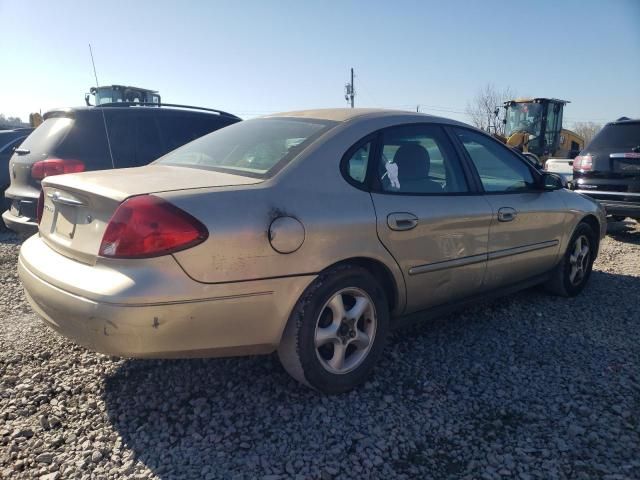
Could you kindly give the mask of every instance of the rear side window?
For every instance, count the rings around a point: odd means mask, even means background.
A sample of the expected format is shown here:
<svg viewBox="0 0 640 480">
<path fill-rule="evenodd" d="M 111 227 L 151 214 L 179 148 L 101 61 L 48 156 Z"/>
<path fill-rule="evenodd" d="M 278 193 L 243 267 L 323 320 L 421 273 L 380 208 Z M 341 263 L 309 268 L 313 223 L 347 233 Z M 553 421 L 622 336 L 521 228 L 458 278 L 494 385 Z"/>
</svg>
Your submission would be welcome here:
<svg viewBox="0 0 640 480">
<path fill-rule="evenodd" d="M 365 179 L 366 175 L 368 162 L 372 147 L 372 142 L 370 141 L 356 148 L 347 160 L 346 166 L 347 170 L 347 175 L 353 180 L 358 183 L 363 183 Z"/>
<path fill-rule="evenodd" d="M 21 147 L 30 151 L 31 155 L 41 156 L 45 157 L 52 153 L 56 147 L 60 144 L 72 128 L 76 120 L 65 117 L 54 117 L 46 120 L 28 136 L 22 144 Z"/>
<path fill-rule="evenodd" d="M 606 125 L 593 139 L 586 149 L 592 150 L 605 149 L 621 149 L 628 150 L 640 145 L 640 122 L 637 122 L 625 124 L 614 124 Z"/>
<path fill-rule="evenodd" d="M 137 118 L 136 139 L 136 145 L 135 166 L 141 166 L 146 165 L 158 158 L 168 151 L 163 140 L 158 125 L 157 120 L 154 116 L 146 115 L 141 115 Z"/>
<path fill-rule="evenodd" d="M 381 157 L 378 163 L 378 177 L 383 191 L 388 192 L 419 194 L 436 194 L 459 193 L 467 192 L 468 188 L 462 168 L 457 157 L 450 147 L 444 133 L 440 127 L 432 125 L 409 125 L 385 129 L 382 134 L 382 140 Z"/>
<path fill-rule="evenodd" d="M 225 126 L 231 122 L 229 120 L 213 115 L 204 116 L 198 115 L 173 114 L 171 115 L 162 115 L 158 117 L 158 121 L 166 147 L 167 151 L 173 150 L 183 145 Z"/>
<path fill-rule="evenodd" d="M 116 168 L 130 167 L 136 165 L 135 158 L 136 150 L 135 133 L 135 124 L 133 116 L 123 112 L 108 116 L 108 123 L 109 137 L 111 144 L 111 149 L 114 157 L 114 161 Z"/>
</svg>

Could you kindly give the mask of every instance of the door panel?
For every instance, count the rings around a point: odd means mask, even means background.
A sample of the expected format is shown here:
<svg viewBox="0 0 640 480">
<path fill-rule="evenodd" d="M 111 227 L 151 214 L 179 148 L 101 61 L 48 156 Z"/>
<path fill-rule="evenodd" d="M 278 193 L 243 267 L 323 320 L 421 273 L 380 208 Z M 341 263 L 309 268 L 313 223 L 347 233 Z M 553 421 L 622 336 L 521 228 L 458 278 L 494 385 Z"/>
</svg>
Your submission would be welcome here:
<svg viewBox="0 0 640 480">
<path fill-rule="evenodd" d="M 507 285 L 549 271 L 555 264 L 558 259 L 560 242 L 566 216 L 565 207 L 557 192 L 532 192 L 528 193 L 499 195 L 486 195 L 486 199 L 491 205 L 494 212 L 489 235 L 489 252 L 485 288 L 489 289 Z M 512 220 L 502 221 L 498 218 L 498 211 L 513 209 Z"/>
<path fill-rule="evenodd" d="M 487 290 L 512 284 L 543 273 L 553 268 L 558 258 L 560 240 L 566 217 L 566 207 L 558 192 L 543 190 L 539 184 L 539 176 L 526 161 L 502 144 L 485 134 L 465 128 L 454 128 L 454 132 L 476 170 L 485 193 L 485 199 L 491 206 L 493 213 L 489 235 L 489 246 L 487 270 L 483 288 Z"/>
<path fill-rule="evenodd" d="M 419 196 L 373 193 L 372 197 L 377 215 L 377 230 L 380 239 L 401 267 L 407 287 L 407 313 L 438 305 L 477 293 L 481 289 L 485 271 L 488 246 L 488 230 L 492 215 L 491 206 L 480 196 Z M 400 213 L 405 214 L 409 212 L 416 218 L 416 225 L 410 229 L 391 228 L 389 219 Z"/>
<path fill-rule="evenodd" d="M 474 294 L 481 289 L 486 265 L 489 227 L 493 211 L 482 195 L 473 195 L 462 164 L 443 129 L 436 124 L 420 125 L 408 125 L 386 129 L 379 135 L 379 147 L 373 163 L 376 183 L 372 197 L 376 212 L 378 237 L 400 265 L 407 285 L 407 313 L 438 305 Z"/>
</svg>

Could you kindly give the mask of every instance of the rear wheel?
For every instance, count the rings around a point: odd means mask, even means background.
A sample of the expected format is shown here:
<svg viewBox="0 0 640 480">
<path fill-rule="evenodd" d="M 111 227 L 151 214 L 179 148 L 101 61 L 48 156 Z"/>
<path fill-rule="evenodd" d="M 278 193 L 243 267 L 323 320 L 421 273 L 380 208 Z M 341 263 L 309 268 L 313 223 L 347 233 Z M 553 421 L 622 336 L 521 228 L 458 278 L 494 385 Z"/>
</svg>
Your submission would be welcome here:
<svg viewBox="0 0 640 480">
<path fill-rule="evenodd" d="M 351 389 L 366 380 L 383 350 L 387 336 L 389 321 L 388 303 L 384 292 L 377 280 L 367 271 L 357 266 L 344 265 L 334 268 L 320 275 L 306 290 L 297 303 L 288 321 L 278 352 L 280 360 L 287 372 L 300 382 L 324 393 L 340 393 Z"/>
<path fill-rule="evenodd" d="M 0 215 L 10 208 L 10 203 L 8 199 L 4 195 L 5 190 L 9 188 L 9 184 L 5 186 L 0 186 Z M 4 232 L 4 231 L 8 230 L 0 217 L 0 232 Z"/>
<path fill-rule="evenodd" d="M 596 236 L 591 227 L 585 223 L 580 223 L 577 227 L 570 241 L 567 249 L 561 261 L 556 268 L 551 279 L 546 285 L 547 290 L 554 294 L 568 297 L 578 295 L 585 286 L 590 276 L 597 248 Z"/>
</svg>

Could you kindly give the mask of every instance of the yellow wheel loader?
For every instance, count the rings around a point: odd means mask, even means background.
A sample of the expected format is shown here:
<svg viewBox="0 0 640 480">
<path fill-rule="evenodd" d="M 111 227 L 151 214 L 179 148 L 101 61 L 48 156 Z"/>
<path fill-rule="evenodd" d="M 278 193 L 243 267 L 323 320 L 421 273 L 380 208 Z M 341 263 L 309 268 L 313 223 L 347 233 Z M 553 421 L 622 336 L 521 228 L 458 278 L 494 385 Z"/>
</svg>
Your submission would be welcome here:
<svg viewBox="0 0 640 480">
<path fill-rule="evenodd" d="M 549 98 L 527 98 L 511 100 L 504 103 L 505 113 L 505 135 L 495 135 L 498 139 L 510 146 L 518 149 L 540 166 L 545 166 L 545 162 L 551 158 L 556 159 L 565 159 L 570 171 L 573 158 L 584 148 L 584 139 L 576 133 L 562 127 L 563 109 L 569 101 Z"/>
</svg>

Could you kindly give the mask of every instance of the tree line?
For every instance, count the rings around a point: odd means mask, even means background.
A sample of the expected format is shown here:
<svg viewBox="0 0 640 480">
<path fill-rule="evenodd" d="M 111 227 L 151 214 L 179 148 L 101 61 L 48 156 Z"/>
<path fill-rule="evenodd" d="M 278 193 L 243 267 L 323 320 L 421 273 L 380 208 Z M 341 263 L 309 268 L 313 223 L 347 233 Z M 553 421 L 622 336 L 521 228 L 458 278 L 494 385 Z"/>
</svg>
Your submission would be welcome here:
<svg viewBox="0 0 640 480">
<path fill-rule="evenodd" d="M 27 127 L 30 125 L 21 121 L 23 120 L 19 117 L 6 116 L 0 113 L 0 129 L 7 129 L 23 127 Z"/>
</svg>

